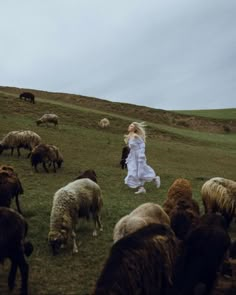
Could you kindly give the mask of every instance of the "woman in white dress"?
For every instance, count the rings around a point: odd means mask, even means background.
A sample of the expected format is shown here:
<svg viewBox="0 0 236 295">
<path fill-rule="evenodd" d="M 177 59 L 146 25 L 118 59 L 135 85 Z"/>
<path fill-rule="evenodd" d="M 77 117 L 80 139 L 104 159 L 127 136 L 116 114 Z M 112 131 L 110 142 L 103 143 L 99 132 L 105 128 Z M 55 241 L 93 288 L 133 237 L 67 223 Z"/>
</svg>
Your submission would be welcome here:
<svg viewBox="0 0 236 295">
<path fill-rule="evenodd" d="M 147 193 L 144 187 L 145 182 L 149 182 L 154 181 L 158 189 L 160 186 L 160 177 L 156 175 L 155 171 L 146 163 L 145 148 L 145 138 L 146 140 L 145 126 L 144 122 L 140 123 L 134 122 L 129 125 L 128 130 L 128 135 L 125 135 L 125 141 L 128 145 L 130 149 L 129 155 L 126 160 L 128 172 L 127 176 L 125 178 L 125 184 L 132 188 L 138 188 L 135 194 Z"/>
</svg>

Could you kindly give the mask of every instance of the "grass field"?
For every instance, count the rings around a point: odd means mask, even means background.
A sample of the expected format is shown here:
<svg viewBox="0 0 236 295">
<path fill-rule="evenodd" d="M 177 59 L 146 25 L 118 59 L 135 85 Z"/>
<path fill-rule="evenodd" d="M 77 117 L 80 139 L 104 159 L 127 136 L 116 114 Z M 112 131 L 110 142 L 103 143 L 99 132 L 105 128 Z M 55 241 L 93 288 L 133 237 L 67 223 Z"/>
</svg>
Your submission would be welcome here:
<svg viewBox="0 0 236 295">
<path fill-rule="evenodd" d="M 112 234 L 115 223 L 123 216 L 144 202 L 154 202 L 162 205 L 169 187 L 176 178 L 182 177 L 186 178 L 192 182 L 194 198 L 199 201 L 201 208 L 200 190 L 203 183 L 211 177 L 220 176 L 235 180 L 236 148 L 236 134 L 232 132 L 228 134 L 216 132 L 212 133 L 208 130 L 200 131 L 173 126 L 163 120 L 159 123 L 154 120 L 156 111 L 157 116 L 161 115 L 159 110 L 147 110 L 151 115 L 152 120 L 148 121 L 148 115 L 142 116 L 142 110 L 136 106 L 129 107 L 126 114 L 124 107 L 121 112 L 116 111 L 114 104 L 105 102 L 103 111 L 100 102 L 89 105 L 89 101 L 81 103 L 59 96 L 55 99 L 50 93 L 37 97 L 35 105 L 17 99 L 17 93 L 13 91 L 0 91 L 0 139 L 10 131 L 23 129 L 34 131 L 40 135 L 45 143 L 52 143 L 59 147 L 64 157 L 63 167 L 55 173 L 51 171 L 47 175 L 40 166 L 40 173 L 35 173 L 26 157 L 28 151 L 22 151 L 22 155 L 18 158 L 15 153 L 12 158 L 6 150 L 0 156 L 0 164 L 8 164 L 14 166 L 24 188 L 24 194 L 20 198 L 22 210 L 29 224 L 29 238 L 34 245 L 34 252 L 29 259 L 30 269 L 29 287 L 31 295 L 81 295 L 90 294 L 98 277 L 112 244 Z M 71 249 L 65 249 L 57 256 L 52 256 L 47 243 L 47 237 L 49 229 L 49 221 L 53 195 L 57 190 L 75 178 L 84 169 L 94 169 L 98 176 L 98 183 L 102 189 L 104 201 L 104 207 L 102 211 L 102 222 L 105 230 L 95 238 L 92 235 L 92 222 L 81 221 L 78 227 L 79 254 L 71 255 Z M 148 135 L 146 151 L 148 162 L 156 171 L 160 175 L 162 184 L 157 190 L 152 182 L 146 185 L 147 195 L 135 196 L 133 191 L 124 185 L 125 170 L 121 170 L 119 164 L 124 135 L 130 122 L 144 119 L 148 126 Z M 48 111 L 55 113 L 60 117 L 59 128 L 36 126 L 35 120 Z M 1 278 L 0 283 L 0 294 L 7 294 L 7 271 L 10 266 L 6 262 L 0 269 Z M 110 119 L 111 125 L 108 129 L 100 129 L 97 122 L 105 116 Z M 230 124 L 231 116 L 224 110 L 224 120 Z M 16 289 L 11 295 L 18 294 L 19 280 Z M 211 110 L 207 114 L 211 119 Z M 232 225 L 231 232 L 232 236 L 234 229 Z M 13 200 L 12 207 L 16 208 Z"/>
</svg>

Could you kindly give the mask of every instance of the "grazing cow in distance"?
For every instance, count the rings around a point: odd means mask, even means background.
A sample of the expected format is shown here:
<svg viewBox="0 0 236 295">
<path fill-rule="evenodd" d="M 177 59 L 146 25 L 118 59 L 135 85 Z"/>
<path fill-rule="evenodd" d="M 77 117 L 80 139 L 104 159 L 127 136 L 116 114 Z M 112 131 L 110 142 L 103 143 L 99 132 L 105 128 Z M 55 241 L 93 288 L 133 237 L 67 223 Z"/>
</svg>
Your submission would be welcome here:
<svg viewBox="0 0 236 295">
<path fill-rule="evenodd" d="M 24 92 L 20 94 L 19 98 L 21 99 L 28 100 L 32 103 L 35 103 L 35 98 L 34 94 L 33 94 L 29 92 Z"/>
</svg>

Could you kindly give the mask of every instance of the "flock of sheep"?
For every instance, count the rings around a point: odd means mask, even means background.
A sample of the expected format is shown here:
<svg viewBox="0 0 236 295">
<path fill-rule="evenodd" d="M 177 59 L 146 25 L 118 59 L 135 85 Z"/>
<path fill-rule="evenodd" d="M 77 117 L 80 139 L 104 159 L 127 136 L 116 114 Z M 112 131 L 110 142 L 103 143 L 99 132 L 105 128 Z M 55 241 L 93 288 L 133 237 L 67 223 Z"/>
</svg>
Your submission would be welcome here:
<svg viewBox="0 0 236 295">
<path fill-rule="evenodd" d="M 212 293 L 219 274 L 223 265 L 230 265 L 230 259 L 235 257 L 236 243 L 230 239 L 228 229 L 232 218 L 232 207 L 235 217 L 236 209 L 236 182 L 226 179 L 217 177 L 205 182 L 201 190 L 202 199 L 206 213 L 201 215 L 198 203 L 193 199 L 191 183 L 186 179 L 181 178 L 175 180 L 168 190 L 167 197 L 162 206 L 151 202 L 142 204 L 127 215 L 123 216 L 116 224 L 113 231 L 113 239 L 114 243 L 96 284 L 93 295 L 118 294 L 142 294 L 147 295 L 151 294 L 182 295 L 207 295 Z"/>
<path fill-rule="evenodd" d="M 201 215 L 198 203 L 193 199 L 191 183 L 186 179 L 176 179 L 168 190 L 167 197 L 163 205 L 148 202 L 141 205 L 116 222 L 113 232 L 113 243 L 109 256 L 97 281 L 93 293 L 94 295 L 129 294 L 140 294 L 145 295 L 160 294 L 173 295 L 210 294 L 216 281 L 218 272 L 223 263 L 230 255 L 235 245 L 231 240 L 228 231 L 231 222 L 236 213 L 236 181 L 230 180 L 218 177 L 211 179 L 204 184 L 201 191 L 205 214 Z M 56 191 L 54 195 L 50 218 L 50 227 L 48 235 L 48 242 L 53 254 L 57 254 L 61 248 L 72 244 L 72 252 L 77 254 L 78 248 L 76 241 L 76 228 L 79 218 L 93 219 L 94 225 L 93 237 L 97 235 L 97 230 L 102 231 L 101 214 L 103 205 L 102 190 L 98 184 L 95 171 L 87 170 L 70 183 Z M 13 289 L 18 266 L 21 274 L 21 295 L 28 295 L 28 277 L 29 267 L 25 257 L 31 255 L 34 246 L 27 239 L 27 231 L 28 225 L 20 207 L 18 196 L 24 192 L 17 174 L 11 166 L 1 164 L 0 169 L 0 263 L 7 257 L 12 262 L 8 280 L 9 289 Z M 41 137 L 33 131 L 11 131 L 0 141 L 0 154 L 7 149 L 11 149 L 11 156 L 16 148 L 19 156 L 21 147 L 28 150 L 33 168 L 37 171 L 37 165 L 41 163 L 45 171 L 53 164 L 54 171 L 62 166 L 63 156 L 58 147 L 43 143 Z M 48 123 L 58 124 L 58 117 L 52 117 L 48 114 L 37 120 L 37 124 Z M 105 118 L 98 123 L 101 128 L 109 127 L 110 121 Z M 18 212 L 10 208 L 12 198 L 15 198 Z M 125 156 L 122 152 L 122 168 L 125 168 Z"/>
</svg>

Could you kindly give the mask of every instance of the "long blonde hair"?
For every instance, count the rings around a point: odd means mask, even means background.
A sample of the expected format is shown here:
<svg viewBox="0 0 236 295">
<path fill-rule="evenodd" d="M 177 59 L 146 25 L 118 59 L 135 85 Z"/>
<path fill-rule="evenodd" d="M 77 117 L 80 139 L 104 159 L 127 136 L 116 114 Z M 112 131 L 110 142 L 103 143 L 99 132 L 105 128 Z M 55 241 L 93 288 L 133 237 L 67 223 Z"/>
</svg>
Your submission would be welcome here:
<svg viewBox="0 0 236 295">
<path fill-rule="evenodd" d="M 132 122 L 131 125 L 132 123 L 135 127 L 134 133 L 138 135 L 139 137 L 143 139 L 144 142 L 146 142 L 146 133 L 145 129 L 146 125 L 145 122 Z M 126 135 L 124 135 L 124 140 L 127 145 L 129 138 L 130 140 L 131 135 L 130 133 Z"/>
</svg>

